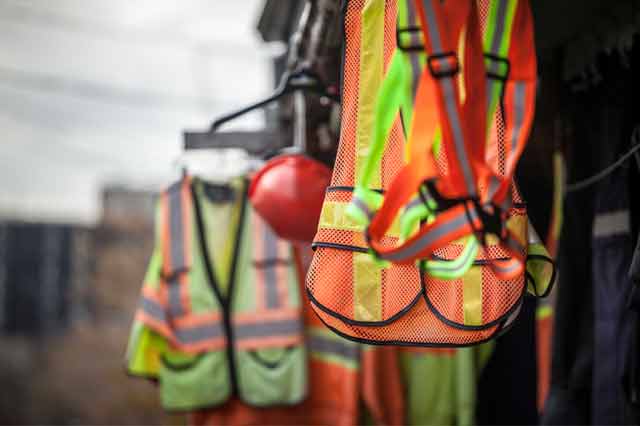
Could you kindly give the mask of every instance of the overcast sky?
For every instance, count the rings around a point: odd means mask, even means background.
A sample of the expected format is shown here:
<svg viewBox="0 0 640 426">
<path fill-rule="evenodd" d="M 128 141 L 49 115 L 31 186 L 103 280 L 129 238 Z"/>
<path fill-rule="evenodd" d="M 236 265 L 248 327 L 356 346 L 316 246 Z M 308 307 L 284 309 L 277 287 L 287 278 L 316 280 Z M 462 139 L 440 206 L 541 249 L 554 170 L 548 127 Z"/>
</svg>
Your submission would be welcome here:
<svg viewBox="0 0 640 426">
<path fill-rule="evenodd" d="M 125 183 L 153 187 L 163 184 L 175 173 L 173 163 L 181 150 L 181 129 L 205 127 L 213 117 L 268 93 L 271 79 L 270 59 L 254 28 L 264 0 L 221 1 L 217 0 L 0 0 L 0 217 L 90 223 L 99 215 L 99 189 L 103 183 Z M 241 126 L 255 127 L 259 122 L 250 117 Z"/>
</svg>

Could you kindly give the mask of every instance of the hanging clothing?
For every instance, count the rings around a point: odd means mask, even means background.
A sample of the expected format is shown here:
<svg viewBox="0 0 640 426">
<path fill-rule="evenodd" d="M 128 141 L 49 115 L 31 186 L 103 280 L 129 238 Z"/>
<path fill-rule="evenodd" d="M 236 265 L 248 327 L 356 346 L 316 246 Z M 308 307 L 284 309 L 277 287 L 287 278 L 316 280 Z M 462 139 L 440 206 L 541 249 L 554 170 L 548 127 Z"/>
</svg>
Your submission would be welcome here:
<svg viewBox="0 0 640 426">
<path fill-rule="evenodd" d="M 264 221 L 254 213 L 246 198 L 246 182 L 239 183 L 233 188 L 221 188 L 186 176 L 162 193 L 159 200 L 156 233 L 156 247 L 146 275 L 139 306 L 133 326 L 127 355 L 128 369 L 131 374 L 159 378 L 162 405 L 166 410 L 183 411 L 220 405 L 235 396 L 250 405 L 261 406 L 298 404 L 307 394 L 307 372 L 302 311 L 298 278 L 291 245 L 277 237 Z M 218 210 L 220 202 L 228 204 Z"/>
<path fill-rule="evenodd" d="M 628 404 L 623 385 L 624 379 L 624 367 L 629 363 L 630 347 L 635 338 L 634 323 L 638 314 L 627 308 L 632 289 L 632 282 L 628 274 L 633 252 L 633 241 L 631 233 L 631 213 L 629 201 L 628 168 L 624 167 L 618 170 L 598 184 L 596 192 L 596 213 L 593 228 L 593 262 L 594 332 L 594 363 L 592 409 L 592 423 L 597 424 L 630 424 L 638 421 Z"/>
<path fill-rule="evenodd" d="M 365 417 L 375 424 L 388 425 L 405 425 L 405 405 L 396 348 L 368 347 L 340 338 L 326 328 L 317 317 L 309 305 L 305 303 L 305 318 L 309 359 L 309 394 L 301 404 L 291 407 L 261 408 L 251 407 L 235 399 L 216 409 L 199 411 L 191 414 L 189 423 L 195 425 L 326 425 L 352 426 L 362 424 Z M 300 247 L 296 251 L 302 278 L 311 259 L 310 248 Z"/>
<path fill-rule="evenodd" d="M 402 348 L 402 357 L 403 377 L 405 385 L 407 412 L 407 425 L 449 425 L 468 426 L 476 424 L 475 415 L 477 396 L 477 381 L 482 370 L 491 356 L 494 344 L 490 342 L 471 348 Z"/>
</svg>

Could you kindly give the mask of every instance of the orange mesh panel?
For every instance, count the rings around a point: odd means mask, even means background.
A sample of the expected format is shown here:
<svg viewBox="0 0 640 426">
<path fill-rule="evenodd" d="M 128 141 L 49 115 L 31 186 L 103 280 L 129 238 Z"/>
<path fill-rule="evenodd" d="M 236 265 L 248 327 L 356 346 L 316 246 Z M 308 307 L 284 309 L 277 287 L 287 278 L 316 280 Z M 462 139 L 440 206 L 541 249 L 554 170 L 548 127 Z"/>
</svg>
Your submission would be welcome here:
<svg viewBox="0 0 640 426">
<path fill-rule="evenodd" d="M 340 249 L 317 247 L 307 278 L 307 289 L 319 305 L 326 307 L 338 315 L 355 321 L 354 303 L 353 266 L 353 252 Z M 414 266 L 398 265 L 393 265 L 381 271 L 382 321 L 386 321 L 410 305 L 421 292 L 421 287 L 418 269 Z"/>
<path fill-rule="evenodd" d="M 430 311 L 423 299 L 419 299 L 417 303 L 405 314 L 395 321 L 383 327 L 366 327 L 347 324 L 319 309 L 315 310 L 327 325 L 341 333 L 355 339 L 393 344 L 424 345 L 461 346 L 477 343 L 492 337 L 497 330 L 497 326 L 478 331 L 470 331 L 458 329 L 445 324 Z"/>
</svg>

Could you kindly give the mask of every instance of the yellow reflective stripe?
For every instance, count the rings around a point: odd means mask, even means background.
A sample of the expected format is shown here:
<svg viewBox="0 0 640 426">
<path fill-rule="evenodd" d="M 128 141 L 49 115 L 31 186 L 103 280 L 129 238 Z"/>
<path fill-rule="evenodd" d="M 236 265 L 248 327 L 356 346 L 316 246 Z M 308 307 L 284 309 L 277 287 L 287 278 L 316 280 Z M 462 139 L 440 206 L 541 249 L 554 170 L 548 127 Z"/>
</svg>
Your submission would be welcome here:
<svg viewBox="0 0 640 426">
<path fill-rule="evenodd" d="M 482 325 L 482 267 L 472 267 L 462 276 L 463 286 L 463 317 L 465 325 Z"/>
<path fill-rule="evenodd" d="M 384 70 L 384 36 L 385 14 L 385 0 L 367 0 L 361 15 L 361 35 L 358 113 L 356 128 L 356 153 L 355 176 L 361 176 L 361 171 L 366 165 L 372 135 L 375 115 L 374 111 L 378 92 L 383 80 Z M 380 169 L 376 167 L 376 172 L 367 184 L 372 188 L 382 188 L 381 181 Z"/>
<path fill-rule="evenodd" d="M 365 231 L 363 225 L 350 218 L 346 212 L 349 202 L 324 201 L 319 222 L 319 228 L 358 232 L 361 233 Z M 386 235 L 389 237 L 400 238 L 400 222 L 399 218 L 396 218 Z"/>
<path fill-rule="evenodd" d="M 353 260 L 354 305 L 354 318 L 359 321 L 380 321 L 382 317 L 382 295 L 381 291 L 382 275 L 382 269 L 374 263 L 370 254 L 366 253 L 353 253 Z"/>
<path fill-rule="evenodd" d="M 506 226 L 508 230 L 512 232 L 513 235 L 516 239 L 523 247 L 527 246 L 528 235 L 527 231 L 528 217 L 525 215 L 516 215 L 511 217 L 507 221 Z"/>
<path fill-rule="evenodd" d="M 551 305 L 543 304 L 544 305 L 539 305 L 537 309 L 536 310 L 536 319 L 540 320 L 545 319 L 553 315 L 553 308 Z"/>
</svg>

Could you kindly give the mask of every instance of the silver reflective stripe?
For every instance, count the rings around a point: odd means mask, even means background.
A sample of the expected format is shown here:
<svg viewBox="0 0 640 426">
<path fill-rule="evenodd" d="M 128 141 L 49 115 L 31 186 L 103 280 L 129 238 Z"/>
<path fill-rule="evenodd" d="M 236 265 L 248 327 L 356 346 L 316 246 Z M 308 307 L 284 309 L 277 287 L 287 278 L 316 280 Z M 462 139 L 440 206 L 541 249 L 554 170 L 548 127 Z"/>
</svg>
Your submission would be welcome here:
<svg viewBox="0 0 640 426">
<path fill-rule="evenodd" d="M 525 249 L 522 244 L 510 235 L 507 235 L 505 242 L 506 245 L 513 250 L 518 252 L 521 253 L 525 252 Z"/>
<path fill-rule="evenodd" d="M 360 349 L 357 344 L 344 340 L 340 340 L 312 334 L 308 342 L 309 349 L 313 354 L 313 352 L 325 355 L 333 355 L 353 361 L 357 361 L 359 359 Z"/>
<path fill-rule="evenodd" d="M 464 144 L 464 138 L 460 121 L 457 113 L 456 104 L 456 98 L 453 83 L 453 79 L 450 77 L 439 78 L 438 82 L 444 93 L 445 103 L 448 117 L 452 128 L 455 148 L 459 164 L 462 170 L 468 194 L 472 196 L 476 195 L 475 181 L 470 166 Z M 428 23 L 428 31 L 435 55 L 442 52 L 441 42 L 434 11 L 430 0 L 424 2 L 426 15 Z"/>
<path fill-rule="evenodd" d="M 182 190 L 183 180 L 169 187 L 168 194 L 168 198 L 170 242 L 170 261 L 171 263 L 170 268 L 173 272 L 187 267 L 184 254 L 185 250 L 184 243 L 184 236 L 182 196 Z"/>
<path fill-rule="evenodd" d="M 167 320 L 165 312 L 161 305 L 154 301 L 144 296 L 141 297 L 140 306 L 142 311 L 151 317 L 161 322 L 166 322 Z"/>
<path fill-rule="evenodd" d="M 174 275 L 168 283 L 168 307 L 170 315 L 173 317 L 179 316 L 185 313 L 182 306 L 181 296 L 180 292 L 180 288 L 179 275 Z"/>
<path fill-rule="evenodd" d="M 494 271 L 498 271 L 504 274 L 504 273 L 508 273 L 513 271 L 521 266 L 519 262 L 515 261 L 511 261 L 506 265 L 508 266 L 502 266 L 500 261 L 495 261 L 497 262 L 492 262 L 490 263 L 491 267 Z"/>
<path fill-rule="evenodd" d="M 419 80 L 421 72 L 420 57 L 419 53 L 409 53 L 412 69 L 412 92 L 415 97 Z M 409 27 L 419 27 L 415 11 L 415 3 L 411 0 L 407 0 L 408 18 Z M 410 35 L 411 44 L 415 46 L 421 42 L 420 37 L 420 32 L 411 32 Z"/>
<path fill-rule="evenodd" d="M 461 125 L 456 107 L 456 98 L 452 78 L 442 78 L 440 84 L 444 90 L 446 104 L 447 114 L 452 127 L 456 152 L 463 174 L 468 194 L 473 197 L 476 193 L 475 182 L 473 177 L 464 143 L 464 138 Z"/>
<path fill-rule="evenodd" d="M 279 307 L 278 287 L 277 278 L 277 267 L 279 267 L 278 261 L 278 239 L 266 222 L 263 222 L 262 227 L 263 232 L 264 254 L 264 260 L 267 262 L 261 267 L 264 278 L 265 292 L 265 304 L 268 309 L 271 309 Z"/>
<path fill-rule="evenodd" d="M 359 198 L 355 196 L 352 199 L 352 204 L 354 205 L 360 210 L 371 220 L 373 216 L 373 214 L 369 208 L 366 203 Z"/>
<path fill-rule="evenodd" d="M 235 336 L 238 339 L 246 339 L 272 337 L 287 336 L 299 334 L 302 332 L 302 325 L 300 321 L 296 319 L 285 319 L 287 320 L 273 321 L 268 321 L 252 324 L 236 324 L 234 328 Z"/>
<path fill-rule="evenodd" d="M 174 333 L 177 341 L 184 344 L 193 344 L 216 338 L 220 338 L 224 336 L 223 328 L 219 322 L 204 324 L 199 326 L 195 326 L 186 328 L 175 328 Z"/>
<path fill-rule="evenodd" d="M 442 51 L 441 41 L 440 38 L 439 31 L 435 17 L 435 13 L 432 7 L 431 0 L 425 0 L 423 3 L 425 8 L 425 12 L 428 23 L 428 27 L 429 37 L 434 50 L 434 51 L 438 52 Z"/>
<path fill-rule="evenodd" d="M 523 126 L 525 114 L 526 83 L 522 82 L 516 82 L 514 90 L 514 123 L 511 152 L 512 156 L 515 153 Z"/>
<path fill-rule="evenodd" d="M 593 237 L 598 238 L 602 238 L 617 235 L 630 234 L 630 217 L 629 210 L 622 210 L 608 213 L 600 213 L 595 216 L 593 228 Z"/>
<path fill-rule="evenodd" d="M 384 260 L 399 261 L 410 258 L 416 257 L 422 250 L 430 245 L 435 241 L 463 226 L 467 224 L 467 215 L 463 213 L 455 217 L 451 220 L 435 227 L 430 231 L 419 239 L 413 244 L 393 253 L 383 254 L 380 255 Z M 475 210 L 470 211 L 471 220 L 475 220 L 477 217 Z"/>
<path fill-rule="evenodd" d="M 491 175 L 490 178 L 488 193 L 488 199 L 491 200 L 495 195 L 495 194 L 499 188 L 501 182 L 495 175 Z"/>
<path fill-rule="evenodd" d="M 498 0 L 498 9 L 495 29 L 490 49 L 490 53 L 496 56 L 499 56 L 500 45 L 504 36 L 506 10 L 507 10 L 507 0 Z M 499 61 L 489 58 L 489 68 L 488 72 L 496 75 L 500 75 L 499 73 L 501 65 Z M 494 81 L 488 77 L 486 90 L 487 90 L 487 107 L 488 109 L 492 102 L 493 85 Z"/>
<path fill-rule="evenodd" d="M 408 210 L 414 207 L 425 205 L 420 197 L 417 197 L 412 200 L 406 205 L 406 209 Z"/>
<path fill-rule="evenodd" d="M 499 50 L 502 39 L 504 35 L 505 23 L 505 19 L 507 7 L 507 0 L 498 0 L 498 12 L 496 20 L 496 25 L 491 47 L 491 53 L 497 56 L 500 53 Z M 494 69 L 490 70 L 497 74 L 498 72 Z M 493 65 L 495 61 L 491 61 Z M 500 66 L 496 62 L 495 65 Z"/>
</svg>

